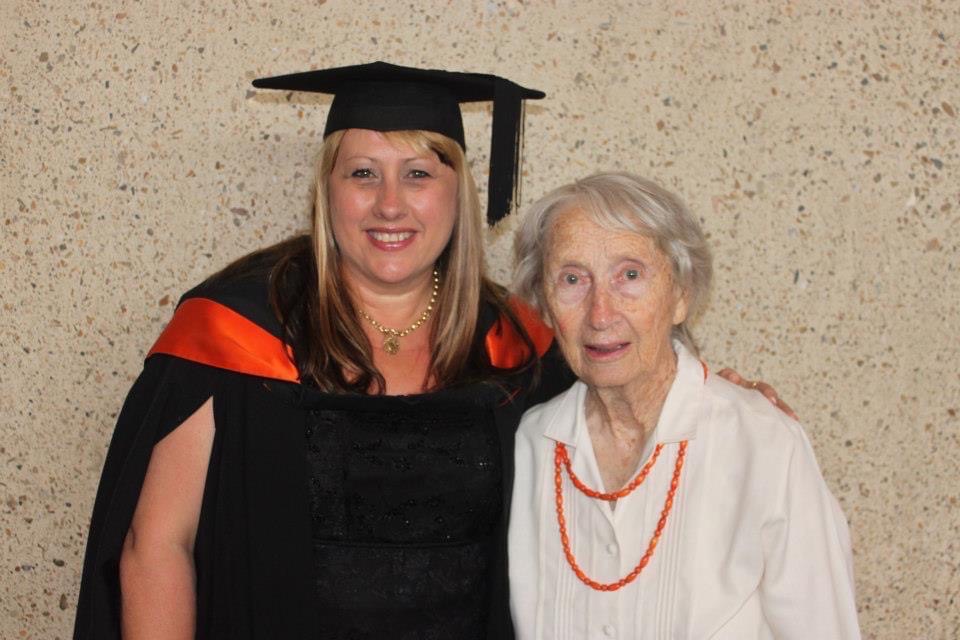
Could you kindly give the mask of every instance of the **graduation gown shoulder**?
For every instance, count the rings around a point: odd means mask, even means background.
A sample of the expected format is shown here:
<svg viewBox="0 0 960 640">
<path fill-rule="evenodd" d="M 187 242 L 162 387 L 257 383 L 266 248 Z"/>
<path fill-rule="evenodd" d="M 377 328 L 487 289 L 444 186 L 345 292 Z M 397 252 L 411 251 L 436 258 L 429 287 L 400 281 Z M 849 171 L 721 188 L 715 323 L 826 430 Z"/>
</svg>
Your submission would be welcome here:
<svg viewBox="0 0 960 640">
<path fill-rule="evenodd" d="M 91 522 L 73 637 L 108 640 L 120 637 L 119 559 L 154 445 L 212 397 L 216 430 L 207 477 L 195 549 L 197 584 L 197 637 L 267 638 L 272 632 L 259 627 L 258 621 L 272 619 L 282 623 L 273 630 L 283 635 L 287 609 L 297 614 L 296 619 L 308 616 L 309 575 L 296 575 L 308 566 L 292 554 L 282 557 L 305 529 L 298 509 L 285 510 L 278 521 L 271 512 L 279 504 L 305 497 L 305 487 L 296 485 L 297 459 L 285 460 L 286 447 L 295 446 L 292 429 L 274 427 L 285 423 L 284 411 L 298 418 L 295 409 L 295 372 L 279 339 L 279 326 L 269 308 L 267 282 L 272 263 L 254 258 L 241 276 L 213 279 L 188 292 L 181 300 L 175 315 L 150 353 L 121 410 L 104 465 Z M 248 562 L 243 556 L 257 544 L 266 550 Z M 277 583 L 283 583 L 276 592 L 269 591 Z M 271 525 L 287 525 L 284 531 Z"/>
<path fill-rule="evenodd" d="M 152 349 L 123 406 L 107 454 L 92 515 L 74 631 L 75 640 L 111 640 L 120 638 L 119 559 L 154 445 L 176 427 L 212 397 L 216 428 L 195 546 L 197 585 L 197 638 L 257 639 L 262 638 L 317 638 L 322 623 L 314 614 L 310 527 L 303 437 L 306 412 L 300 405 L 302 388 L 268 301 L 268 275 L 272 265 L 265 263 L 248 270 L 243 276 L 205 283 L 184 295 L 170 323 Z M 505 640 L 513 637 L 508 602 L 506 560 L 506 522 L 513 471 L 513 435 L 525 408 L 559 392 L 573 381 L 561 363 L 549 332 L 523 305 L 513 305 L 544 361 L 538 386 L 522 385 L 494 412 L 504 461 L 504 501 L 495 559 L 488 637 Z M 487 308 L 480 316 L 480 336 L 494 365 L 511 369 L 530 355 L 510 325 Z"/>
</svg>

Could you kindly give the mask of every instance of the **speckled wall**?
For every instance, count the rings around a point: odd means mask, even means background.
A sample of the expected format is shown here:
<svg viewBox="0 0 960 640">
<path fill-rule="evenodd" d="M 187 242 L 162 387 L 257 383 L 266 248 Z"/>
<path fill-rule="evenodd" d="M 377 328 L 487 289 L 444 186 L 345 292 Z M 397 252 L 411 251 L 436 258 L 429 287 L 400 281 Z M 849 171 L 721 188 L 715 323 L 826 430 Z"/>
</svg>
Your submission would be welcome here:
<svg viewBox="0 0 960 640">
<path fill-rule="evenodd" d="M 0 637 L 64 639 L 70 631 L 88 519 L 103 457 L 123 395 L 182 291 L 231 259 L 306 226 L 313 161 L 328 103 L 327 98 L 252 91 L 248 81 L 257 76 L 373 60 L 498 73 L 546 91 L 549 98 L 527 108 L 523 202 L 565 181 L 599 169 L 627 169 L 655 178 L 683 195 L 702 219 L 715 249 L 718 275 L 711 306 L 698 329 L 708 360 L 772 382 L 799 411 L 814 442 L 824 473 L 852 523 L 861 621 L 867 638 L 960 638 L 960 479 L 960 380 L 958 122 L 960 107 L 960 7 L 952 2 L 657 2 L 474 2 L 89 2 L 6 0 L 0 3 L 0 201 L 2 205 L 0 264 Z M 487 108 L 473 105 L 464 111 L 475 176 L 483 186 L 489 130 Z M 489 237 L 492 270 L 502 279 L 508 272 L 512 220 Z"/>
</svg>

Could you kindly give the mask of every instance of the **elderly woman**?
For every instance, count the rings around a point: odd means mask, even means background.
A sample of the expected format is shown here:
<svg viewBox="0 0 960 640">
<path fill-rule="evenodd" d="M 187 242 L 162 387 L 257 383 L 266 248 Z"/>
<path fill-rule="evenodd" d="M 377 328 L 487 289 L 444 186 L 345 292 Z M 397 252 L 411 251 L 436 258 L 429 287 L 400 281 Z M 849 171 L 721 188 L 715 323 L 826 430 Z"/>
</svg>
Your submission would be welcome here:
<svg viewBox="0 0 960 640">
<path fill-rule="evenodd" d="M 598 174 L 553 191 L 531 207 L 516 238 L 517 290 L 540 310 L 579 381 L 565 393 L 526 412 L 516 440 L 516 469 L 509 538 L 511 606 L 519 639 L 643 638 L 743 639 L 750 638 L 842 639 L 859 638 L 847 524 L 819 471 L 811 446 L 800 425 L 758 397 L 716 376 L 699 359 L 687 323 L 703 306 L 711 275 L 710 254 L 696 220 L 675 196 L 646 180 L 627 174 Z"/>
</svg>

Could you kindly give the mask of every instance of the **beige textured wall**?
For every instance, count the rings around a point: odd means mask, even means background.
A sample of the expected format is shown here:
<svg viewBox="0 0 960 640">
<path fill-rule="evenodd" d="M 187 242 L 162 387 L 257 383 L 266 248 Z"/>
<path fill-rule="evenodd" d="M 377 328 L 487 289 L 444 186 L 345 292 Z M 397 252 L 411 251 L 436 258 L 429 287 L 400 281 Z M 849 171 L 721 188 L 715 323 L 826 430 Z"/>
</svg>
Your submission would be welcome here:
<svg viewBox="0 0 960 640">
<path fill-rule="evenodd" d="M 960 638 L 960 480 L 958 340 L 960 193 L 957 180 L 960 97 L 960 8 L 954 2 L 656 2 L 444 2 L 270 1 L 96 2 L 3 0 L 0 4 L 0 304 L 0 637 L 60 639 L 69 635 L 89 513 L 104 453 L 122 397 L 182 290 L 234 257 L 305 226 L 309 207 L 311 160 L 319 142 L 328 99 L 252 92 L 248 81 L 260 75 L 383 59 L 397 63 L 500 73 L 549 94 L 527 110 L 524 202 L 553 186 L 597 169 L 624 168 L 652 177 L 681 193 L 700 215 L 715 247 L 718 276 L 711 308 L 698 329 L 708 360 L 771 381 L 802 414 L 826 476 L 852 523 L 861 619 L 866 638 Z M 486 109 L 474 106 L 464 113 L 475 173 L 483 185 L 488 131 Z M 490 238 L 492 268 L 500 278 L 507 274 L 513 220 Z"/>
</svg>

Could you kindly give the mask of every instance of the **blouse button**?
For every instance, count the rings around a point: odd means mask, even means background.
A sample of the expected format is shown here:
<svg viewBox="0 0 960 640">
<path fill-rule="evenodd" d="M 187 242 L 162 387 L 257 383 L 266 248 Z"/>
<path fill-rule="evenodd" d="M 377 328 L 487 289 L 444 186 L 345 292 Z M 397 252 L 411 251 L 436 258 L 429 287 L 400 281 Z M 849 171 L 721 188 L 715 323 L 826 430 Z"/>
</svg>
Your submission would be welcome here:
<svg viewBox="0 0 960 640">
<path fill-rule="evenodd" d="M 606 546 L 606 550 L 609 555 L 616 555 L 618 548 L 616 544 L 614 543 L 610 543 Z"/>
<path fill-rule="evenodd" d="M 603 634 L 608 637 L 614 637 L 616 634 L 616 630 L 611 624 L 607 624 L 602 627 Z"/>
</svg>

